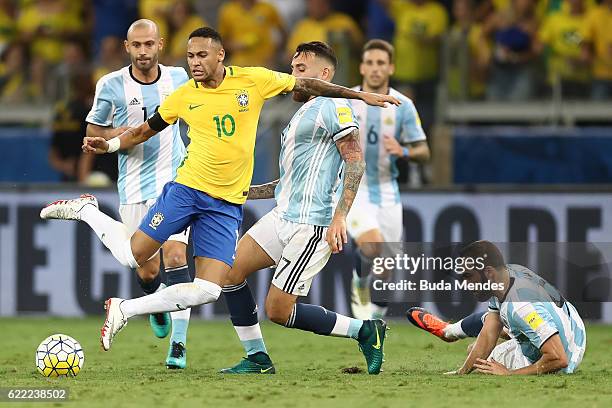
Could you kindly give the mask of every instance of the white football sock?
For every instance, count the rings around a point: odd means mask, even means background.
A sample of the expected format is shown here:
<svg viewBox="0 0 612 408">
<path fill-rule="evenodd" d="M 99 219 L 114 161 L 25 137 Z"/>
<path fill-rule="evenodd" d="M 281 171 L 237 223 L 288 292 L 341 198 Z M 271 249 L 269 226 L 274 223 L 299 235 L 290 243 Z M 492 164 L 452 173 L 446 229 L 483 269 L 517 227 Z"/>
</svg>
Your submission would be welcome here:
<svg viewBox="0 0 612 408">
<path fill-rule="evenodd" d="M 212 282 L 197 278 L 196 277 L 192 283 L 185 283 L 175 284 L 153 294 L 133 299 L 124 300 L 121 304 L 121 309 L 125 316 L 128 318 L 138 315 L 166 312 L 172 312 L 186 309 L 203 304 L 211 303 L 217 300 L 222 290 L 220 286 Z"/>
<path fill-rule="evenodd" d="M 113 255 L 122 265 L 134 268 L 139 267 L 132 253 L 130 239 L 131 237 L 125 225 L 115 220 L 103 213 L 96 207 L 92 205 L 85 205 L 80 213 L 82 221 L 86 222 L 93 230 L 105 246 L 110 250 Z"/>
<path fill-rule="evenodd" d="M 444 330 L 444 334 L 447 339 L 455 340 L 457 339 L 461 339 L 469 337 L 463 330 L 461 326 L 461 322 L 463 319 L 455 323 L 449 324 Z"/>
</svg>

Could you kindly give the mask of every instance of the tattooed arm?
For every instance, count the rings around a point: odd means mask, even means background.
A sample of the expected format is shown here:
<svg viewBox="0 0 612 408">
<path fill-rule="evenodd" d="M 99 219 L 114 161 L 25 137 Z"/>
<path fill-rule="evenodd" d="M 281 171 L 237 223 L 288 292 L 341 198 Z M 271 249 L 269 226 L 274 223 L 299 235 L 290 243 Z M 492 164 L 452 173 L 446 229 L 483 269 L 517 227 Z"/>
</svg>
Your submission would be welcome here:
<svg viewBox="0 0 612 408">
<path fill-rule="evenodd" d="M 345 164 L 344 173 L 343 190 L 337 206 L 331 223 L 328 229 L 326 239 L 332 249 L 332 253 L 337 253 L 343 250 L 343 243 L 347 243 L 348 239 L 346 231 L 346 217 L 353 203 L 362 177 L 365 170 L 365 164 L 359 140 L 359 130 L 355 128 L 351 133 L 337 141 L 336 145 Z"/>
<path fill-rule="evenodd" d="M 398 106 L 402 103 L 396 98 L 389 95 L 383 95 L 359 91 L 333 84 L 329 82 L 314 78 L 297 78 L 293 91 L 302 95 L 317 96 L 336 98 L 359 99 L 370 105 L 375 106 L 386 107 L 386 103 L 391 103 Z"/>
<path fill-rule="evenodd" d="M 248 194 L 248 200 L 265 199 L 274 198 L 274 192 L 276 187 L 280 180 L 278 179 L 271 182 L 260 185 L 256 185 L 250 186 Z"/>
</svg>

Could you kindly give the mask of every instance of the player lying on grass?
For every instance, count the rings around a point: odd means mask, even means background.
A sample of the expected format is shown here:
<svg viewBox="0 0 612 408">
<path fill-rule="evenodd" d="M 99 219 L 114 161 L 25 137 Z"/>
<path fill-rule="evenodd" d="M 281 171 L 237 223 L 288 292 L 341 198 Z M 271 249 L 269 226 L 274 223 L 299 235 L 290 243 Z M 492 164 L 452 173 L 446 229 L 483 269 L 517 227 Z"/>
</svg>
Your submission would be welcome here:
<svg viewBox="0 0 612 408">
<path fill-rule="evenodd" d="M 559 372 L 573 373 L 582 361 L 586 345 L 586 333 L 584 324 L 575 307 L 560 294 L 557 289 L 526 267 L 515 264 L 505 264 L 502 254 L 495 245 L 487 241 L 476 241 L 462 250 L 460 256 L 473 259 L 480 258 L 484 260 L 484 269 L 466 270 L 461 277 L 470 283 L 482 283 L 487 282 L 503 284 L 503 290 L 481 291 L 473 292 L 479 301 L 489 300 L 488 311 L 475 343 L 469 349 L 468 356 L 461 368 L 447 374 L 467 374 L 474 370 L 487 374 L 504 375 L 539 374 Z M 416 325 L 447 340 L 443 325 L 430 325 L 424 322 L 443 322 L 432 315 L 428 318 L 422 310 L 412 310 L 411 317 Z M 469 331 L 479 328 L 477 315 L 473 315 L 470 322 L 465 327 Z M 497 345 L 497 341 L 505 327 L 511 339 Z"/>
<path fill-rule="evenodd" d="M 347 241 L 346 218 L 355 197 L 365 166 L 359 140 L 359 128 L 348 100 L 316 97 L 294 92 L 293 99 L 305 103 L 295 114 L 281 135 L 281 148 L 279 161 L 280 179 L 267 184 L 250 187 L 249 199 L 275 198 L 277 206 L 256 223 L 239 241 L 233 266 L 229 273 L 227 283 L 234 286 L 224 287 L 224 291 L 244 291 L 242 299 L 229 308 L 234 322 L 243 321 L 235 327 L 242 342 L 251 341 L 252 349 L 247 351 L 247 357 L 235 366 L 221 371 L 228 373 L 262 373 L 275 370 L 267 354 L 258 325 L 257 315 L 250 291 L 243 289 L 247 284 L 246 278 L 254 272 L 272 266 L 276 267 L 265 303 L 266 314 L 274 323 L 323 335 L 356 339 L 366 359 L 368 373 L 377 375 L 381 369 L 386 326 L 382 320 L 358 320 L 327 310 L 320 306 L 296 302 L 298 297 L 307 296 L 313 279 L 325 266 L 332 252 L 340 252 Z M 320 42 L 299 44 L 292 61 L 292 74 L 297 77 L 313 77 L 328 81 L 332 80 L 337 64 L 334 52 L 327 44 Z M 343 171 L 342 193 L 334 212 L 333 197 L 339 183 L 339 176 Z"/>
<path fill-rule="evenodd" d="M 260 68 L 224 67 L 223 62 L 225 55 L 220 35 L 208 27 L 198 29 L 190 34 L 187 51 L 189 67 L 193 78 L 166 98 L 155 115 L 142 125 L 108 141 L 101 138 L 85 138 L 83 150 L 100 154 L 131 148 L 147 140 L 182 117 L 189 126 L 190 145 L 183 165 L 178 169 L 176 181 L 167 184 L 136 232 L 131 237 L 124 225 L 100 212 L 95 198 L 88 196 L 71 200 L 61 200 L 50 204 L 41 211 L 41 217 L 85 221 L 119 262 L 125 266 L 138 267 L 156 254 L 167 238 L 191 225 L 197 278 L 191 283 L 180 283 L 144 297 L 127 300 L 112 298 L 105 302 L 107 316 L 101 331 L 101 343 L 104 350 L 109 350 L 115 334 L 126 324 L 129 318 L 138 315 L 180 310 L 217 300 L 228 272 L 233 264 L 238 233 L 242 219 L 242 206 L 248 194 L 253 169 L 256 126 L 265 100 L 281 93 L 297 92 L 303 95 L 361 99 L 374 106 L 384 106 L 388 103 L 401 104 L 392 96 L 355 91 L 314 78 L 301 78 Z"/>
</svg>

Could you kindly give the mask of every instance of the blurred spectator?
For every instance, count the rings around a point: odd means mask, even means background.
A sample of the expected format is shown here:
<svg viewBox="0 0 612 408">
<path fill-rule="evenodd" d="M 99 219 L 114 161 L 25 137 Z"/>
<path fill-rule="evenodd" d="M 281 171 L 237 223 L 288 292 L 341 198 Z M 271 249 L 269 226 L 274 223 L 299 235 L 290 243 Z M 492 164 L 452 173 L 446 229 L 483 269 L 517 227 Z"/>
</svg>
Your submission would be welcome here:
<svg viewBox="0 0 612 408">
<path fill-rule="evenodd" d="M 186 53 L 188 37 L 191 32 L 200 27 L 208 25 L 196 12 L 191 1 L 187 0 L 178 0 L 173 6 L 170 15 L 169 25 L 171 33 L 170 38 L 166 38 L 166 46 L 165 59 L 169 65 L 182 66 L 186 66 Z"/>
<path fill-rule="evenodd" d="M 123 46 L 122 40 L 118 37 L 111 36 L 103 39 L 101 43 L 100 55 L 93 72 L 93 83 L 95 83 L 103 76 L 122 67 L 127 64 L 126 52 Z"/>
<path fill-rule="evenodd" d="M 81 147 L 87 124 L 85 119 L 91 106 L 94 91 L 93 86 L 89 79 L 91 75 L 85 71 L 71 76 L 69 98 L 56 103 L 53 125 L 53 132 L 49 154 L 49 164 L 56 170 L 62 174 L 62 181 L 74 182 L 78 180 L 85 181 L 95 172 L 99 172 L 94 178 L 105 180 L 107 186 L 112 180 L 116 180 L 117 169 L 116 155 L 102 155 L 98 157 L 91 155 L 84 160 L 88 163 L 82 163 L 82 157 L 87 156 L 82 154 Z"/>
<path fill-rule="evenodd" d="M 92 92 L 93 90 L 87 77 L 81 76 L 84 80 L 79 84 L 79 77 L 74 76 L 70 85 L 75 91 L 74 97 L 57 102 L 54 108 L 53 133 L 49 153 L 49 164 L 56 170 L 62 174 L 62 181 L 76 181 L 78 161 L 81 155 L 81 146 L 86 127 L 85 118 L 88 112 L 87 99 L 87 92 Z"/>
<path fill-rule="evenodd" d="M 241 66 L 259 66 L 274 67 L 277 47 L 285 41 L 286 33 L 284 25 L 280 16 L 274 6 L 257 0 L 234 0 L 223 5 L 219 14 L 219 32 L 223 38 L 225 47 L 229 54 L 230 63 Z"/>
<path fill-rule="evenodd" d="M 433 119 L 437 81 L 439 73 L 439 58 L 441 38 L 447 28 L 448 22 L 448 17 L 445 10 L 439 3 L 428 0 L 381 0 L 389 9 L 391 14 L 395 20 L 396 26 L 394 41 L 396 52 L 396 73 L 394 77 L 397 88 L 412 98 L 419 109 L 425 130 L 433 123 Z"/>
<path fill-rule="evenodd" d="M 3 51 L 15 37 L 16 30 L 15 17 L 15 10 L 14 5 L 12 0 L 0 0 L 0 56 Z"/>
<path fill-rule="evenodd" d="M 482 36 L 482 26 L 474 21 L 474 9 L 472 0 L 455 0 L 453 4 L 453 15 L 454 23 L 448 34 L 444 54 L 447 59 L 446 70 L 446 77 L 449 94 L 453 99 L 476 99 L 484 97 L 486 86 L 485 82 L 490 55 L 490 45 Z"/>
<path fill-rule="evenodd" d="M 367 31 L 366 35 L 368 39 L 379 38 L 391 43 L 392 42 L 395 29 L 395 23 L 389 14 L 386 7 L 385 7 L 377 0 L 368 0 L 367 17 L 368 15 Z"/>
<path fill-rule="evenodd" d="M 351 85 L 357 81 L 357 69 L 358 63 L 357 58 L 363 39 L 363 34 L 354 20 L 344 14 L 331 11 L 330 0 L 307 0 L 307 16 L 296 25 L 289 38 L 286 49 L 288 62 L 292 57 L 296 48 L 301 43 L 312 41 L 326 41 L 334 50 L 339 62 L 338 68 L 334 77 L 334 82 L 346 85 Z"/>
<path fill-rule="evenodd" d="M 548 59 L 548 79 L 551 84 L 561 86 L 562 95 L 572 97 L 586 97 L 588 93 L 588 81 L 590 77 L 590 70 L 588 57 L 584 51 L 583 45 L 586 34 L 586 18 L 584 0 L 564 0 L 569 6 L 567 11 L 556 11 L 546 17 L 539 32 L 538 52 L 546 45 L 549 52 Z"/>
<path fill-rule="evenodd" d="M 493 39 L 493 52 L 491 72 L 487 95 L 488 99 L 495 100 L 519 101 L 528 99 L 533 95 L 534 83 L 534 60 L 536 56 L 534 41 L 538 26 L 534 8 L 535 4 L 532 0 L 512 0 L 510 9 L 496 12 L 483 24 L 483 37 Z"/>
<path fill-rule="evenodd" d="M 333 10 L 350 16 L 353 20 L 363 27 L 367 26 L 368 13 L 367 15 L 368 7 L 368 1 L 341 0 L 333 0 L 331 3 Z"/>
<path fill-rule="evenodd" d="M 612 96 L 612 0 L 602 0 L 601 4 L 590 11 L 587 15 L 587 40 L 590 45 L 589 50 L 592 55 L 593 66 L 592 71 L 593 79 L 591 93 L 592 98 L 598 100 L 610 99 Z"/>
<path fill-rule="evenodd" d="M 176 2 L 173 0 L 139 0 L 139 4 L 138 8 L 139 14 L 139 18 L 143 18 L 152 20 L 158 25 L 161 38 L 168 39 L 170 32 L 168 23 L 171 18 L 172 5 Z M 127 29 L 121 34 L 124 36 Z"/>
<path fill-rule="evenodd" d="M 98 59 L 102 41 L 105 37 L 115 37 L 124 38 L 131 23 L 138 18 L 138 0 L 93 0 L 93 13 L 94 17 L 93 28 L 93 43 L 94 59 Z"/>
<path fill-rule="evenodd" d="M 63 55 L 63 48 L 64 40 L 68 37 L 77 35 L 83 28 L 83 22 L 80 15 L 75 14 L 75 8 L 68 5 L 67 1 L 61 0 L 34 0 L 20 11 L 17 21 L 17 28 L 21 40 L 30 44 L 30 51 L 35 60 L 41 59 L 48 63 L 54 64 L 59 62 Z"/>
<path fill-rule="evenodd" d="M 8 45 L 0 55 L 0 103 L 5 104 L 16 104 L 28 102 L 28 92 L 27 69 L 28 65 L 27 48 L 21 43 L 14 42 Z"/>
<path fill-rule="evenodd" d="M 306 12 L 306 6 L 305 1 L 301 0 L 301 1 L 273 0 L 267 0 L 267 2 L 273 5 L 277 10 L 282 17 L 284 22 L 284 27 L 293 27 L 297 22 L 303 18 Z"/>
<path fill-rule="evenodd" d="M 75 39 L 70 39 L 65 42 L 64 49 L 64 55 L 61 63 L 55 69 L 52 74 L 53 78 L 50 85 L 52 86 L 50 94 L 52 100 L 64 100 L 70 98 L 71 84 L 73 76 L 89 72 L 91 68 L 84 48 L 81 42 Z"/>
</svg>

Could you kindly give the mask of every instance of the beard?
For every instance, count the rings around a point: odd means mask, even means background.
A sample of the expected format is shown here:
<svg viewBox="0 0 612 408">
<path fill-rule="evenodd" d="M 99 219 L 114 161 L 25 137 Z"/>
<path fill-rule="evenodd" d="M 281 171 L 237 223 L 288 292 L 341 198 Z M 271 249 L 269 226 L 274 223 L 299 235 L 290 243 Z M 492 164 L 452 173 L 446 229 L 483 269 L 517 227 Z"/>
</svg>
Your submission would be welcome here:
<svg viewBox="0 0 612 408">
<path fill-rule="evenodd" d="M 299 102 L 306 102 L 308 101 L 310 96 L 306 94 L 302 93 L 298 91 L 294 91 L 292 96 L 294 101 Z"/>
<path fill-rule="evenodd" d="M 156 59 L 155 58 L 152 58 L 148 59 L 135 59 L 133 62 L 135 66 L 139 69 L 144 72 L 147 72 L 151 70 L 154 65 L 156 61 Z"/>
</svg>

